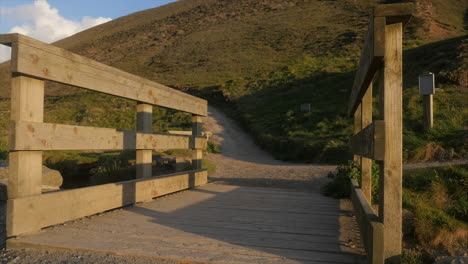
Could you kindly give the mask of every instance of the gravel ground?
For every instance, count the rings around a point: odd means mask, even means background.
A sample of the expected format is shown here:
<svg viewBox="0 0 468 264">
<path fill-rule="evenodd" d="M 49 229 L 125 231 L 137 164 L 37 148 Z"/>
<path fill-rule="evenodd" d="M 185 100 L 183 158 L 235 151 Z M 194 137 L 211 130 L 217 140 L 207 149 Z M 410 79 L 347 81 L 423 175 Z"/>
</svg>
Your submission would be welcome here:
<svg viewBox="0 0 468 264">
<path fill-rule="evenodd" d="M 205 130 L 214 133 L 210 140 L 219 145 L 221 149 L 222 153 L 218 154 L 208 154 L 207 158 L 216 165 L 216 173 L 210 180 L 243 185 L 266 186 L 271 186 L 285 188 L 296 188 L 312 190 L 317 190 L 327 179 L 325 176 L 336 168 L 335 165 L 291 163 L 277 160 L 274 159 L 272 155 L 259 148 L 254 142 L 251 136 L 244 132 L 235 122 L 213 107 L 209 107 L 209 116 L 205 118 Z"/>
<path fill-rule="evenodd" d="M 131 263 L 138 264 L 181 264 L 178 262 L 138 257 L 118 256 L 109 254 L 79 251 L 66 251 L 54 250 L 32 249 L 21 249 L 19 250 L 4 250 L 0 252 L 0 263 L 17 264 L 28 264 L 32 263 L 51 264 L 83 264 L 81 263 L 106 264 L 112 263 L 119 264 L 127 264 Z"/>
</svg>

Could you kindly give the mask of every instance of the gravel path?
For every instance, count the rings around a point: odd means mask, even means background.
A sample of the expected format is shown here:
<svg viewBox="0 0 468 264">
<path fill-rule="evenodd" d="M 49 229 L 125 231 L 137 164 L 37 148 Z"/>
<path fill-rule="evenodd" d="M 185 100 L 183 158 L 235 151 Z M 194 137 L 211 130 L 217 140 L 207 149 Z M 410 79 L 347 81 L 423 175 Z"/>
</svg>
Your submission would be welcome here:
<svg viewBox="0 0 468 264">
<path fill-rule="evenodd" d="M 441 167 L 455 165 L 461 165 L 468 164 L 468 159 L 461 159 L 461 160 L 441 161 L 435 161 L 416 163 L 404 164 L 403 167 L 404 170 L 410 170 L 415 169 L 426 168 Z"/>
<path fill-rule="evenodd" d="M 232 120 L 215 108 L 209 106 L 209 116 L 204 120 L 205 124 L 205 130 L 213 133 L 211 141 L 220 145 L 222 154 L 208 154 L 207 158 L 216 165 L 216 174 L 210 179 L 227 183 L 253 185 L 300 188 L 316 189 L 325 181 L 327 180 L 325 176 L 337 167 L 333 165 L 309 164 L 290 163 L 273 159 L 272 155 L 264 151 L 258 147 L 250 136 L 246 133 Z"/>
</svg>

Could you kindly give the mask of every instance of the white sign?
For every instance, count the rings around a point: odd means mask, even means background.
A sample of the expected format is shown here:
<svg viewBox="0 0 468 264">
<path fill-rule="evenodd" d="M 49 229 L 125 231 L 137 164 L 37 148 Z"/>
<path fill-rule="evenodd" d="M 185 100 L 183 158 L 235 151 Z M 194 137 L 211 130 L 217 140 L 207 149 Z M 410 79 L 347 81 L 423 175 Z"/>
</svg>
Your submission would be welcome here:
<svg viewBox="0 0 468 264">
<path fill-rule="evenodd" d="M 419 75 L 419 93 L 422 95 L 427 95 L 434 94 L 435 92 L 435 87 L 434 74 L 432 73 L 428 73 L 430 74 L 425 74 Z"/>
</svg>

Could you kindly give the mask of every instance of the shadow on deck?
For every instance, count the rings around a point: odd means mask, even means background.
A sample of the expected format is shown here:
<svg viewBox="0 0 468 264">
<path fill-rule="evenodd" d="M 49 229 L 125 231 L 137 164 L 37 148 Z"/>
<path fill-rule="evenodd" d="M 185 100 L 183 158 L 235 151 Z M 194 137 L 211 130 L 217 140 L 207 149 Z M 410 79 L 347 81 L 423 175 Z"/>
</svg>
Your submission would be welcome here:
<svg viewBox="0 0 468 264">
<path fill-rule="evenodd" d="M 110 252 L 122 255 L 142 256 L 185 261 L 228 263 L 360 263 L 362 249 L 348 247 L 341 233 L 348 227 L 343 227 L 343 219 L 349 212 L 342 209 L 339 201 L 325 197 L 316 192 L 298 191 L 291 189 L 237 186 L 211 183 L 201 187 L 165 196 L 149 202 L 127 207 L 97 216 L 81 219 L 58 226 L 45 229 L 41 233 L 8 241 L 11 247 L 35 247 L 75 249 Z"/>
</svg>

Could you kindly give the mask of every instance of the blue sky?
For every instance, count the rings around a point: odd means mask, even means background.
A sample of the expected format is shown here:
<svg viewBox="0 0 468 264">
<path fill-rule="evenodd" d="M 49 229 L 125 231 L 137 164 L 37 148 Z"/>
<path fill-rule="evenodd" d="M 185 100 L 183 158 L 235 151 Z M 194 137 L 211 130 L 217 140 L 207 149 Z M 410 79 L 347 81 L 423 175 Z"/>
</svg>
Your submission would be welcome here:
<svg viewBox="0 0 468 264">
<path fill-rule="evenodd" d="M 0 0 L 0 34 L 9 33 L 21 33 L 48 43 L 64 38 L 86 29 L 125 15 L 135 12 L 164 5 L 177 0 Z M 9 58 L 9 50 L 0 44 L 0 62 Z"/>
<path fill-rule="evenodd" d="M 85 16 L 94 17 L 108 17 L 114 19 L 134 12 L 167 4 L 176 1 L 174 0 L 47 0 L 51 7 L 58 9 L 60 15 L 70 20 L 79 21 Z M 0 9 L 5 8 L 9 8 L 33 4 L 35 0 L 0 0 Z M 15 19 L 7 18 L 2 16 L 0 19 L 0 32 L 3 33 L 7 32 L 13 27 L 22 22 L 23 21 L 15 21 Z"/>
</svg>

